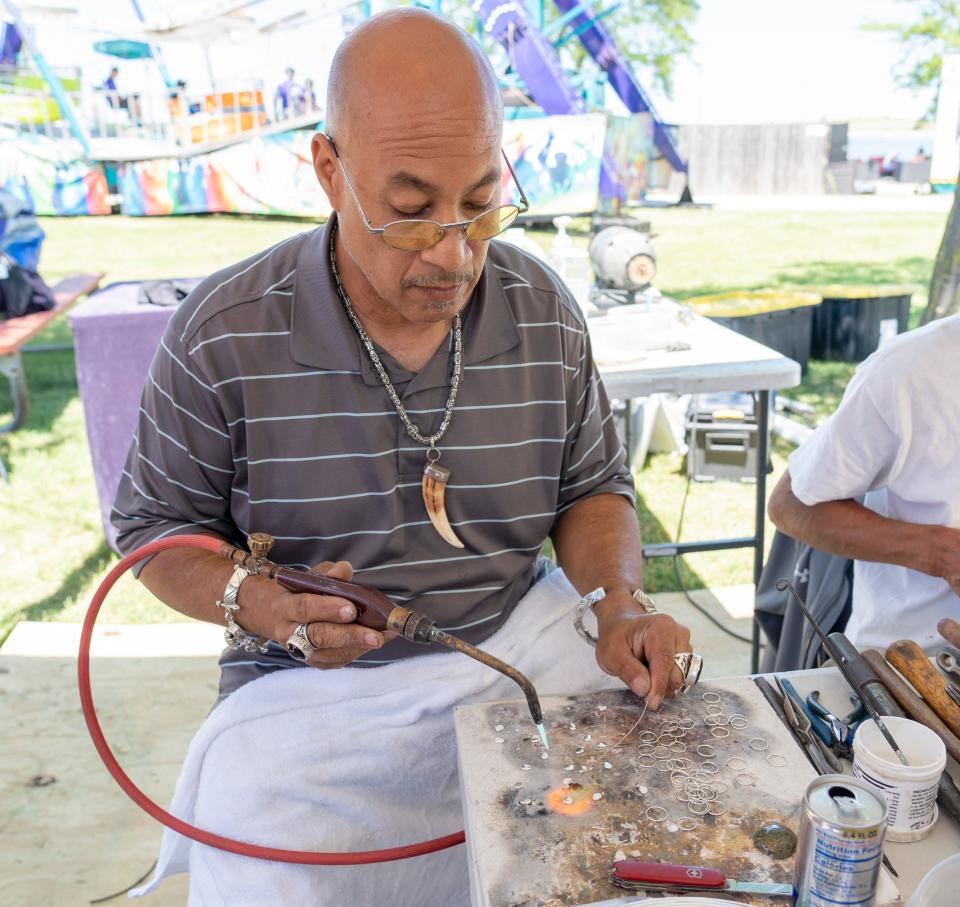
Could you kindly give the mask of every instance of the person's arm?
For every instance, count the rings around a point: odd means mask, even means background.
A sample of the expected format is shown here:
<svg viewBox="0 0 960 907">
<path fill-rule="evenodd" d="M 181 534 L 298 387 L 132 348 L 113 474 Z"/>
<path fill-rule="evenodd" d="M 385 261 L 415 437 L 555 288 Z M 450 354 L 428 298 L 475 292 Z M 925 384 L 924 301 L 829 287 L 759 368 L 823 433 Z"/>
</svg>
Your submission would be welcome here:
<svg viewBox="0 0 960 907">
<path fill-rule="evenodd" d="M 192 354 L 183 323 L 193 307 L 187 300 L 170 323 L 151 366 L 141 404 L 136 432 L 123 470 L 112 515 L 119 547 L 125 554 L 156 539 L 177 535 L 203 533 L 238 544 L 239 533 L 229 504 L 235 476 L 231 437 L 221 398 L 202 358 L 207 347 L 197 346 Z M 248 576 L 240 586 L 235 620 L 245 631 L 284 644 L 300 623 L 309 624 L 308 636 L 319 651 L 308 662 L 317 667 L 341 666 L 383 642 L 383 635 L 357 626 L 346 626 L 356 613 L 347 601 L 332 596 L 294 595 L 267 578 Z M 146 586 L 164 603 L 188 616 L 225 626 L 225 615 L 215 602 L 222 599 L 233 567 L 214 553 L 193 549 L 171 549 L 154 556 L 138 574 Z M 321 565 L 337 578 L 349 579 L 352 573 L 349 564 Z M 208 293 L 209 280 L 197 288 Z"/>
<path fill-rule="evenodd" d="M 938 525 L 915 524 L 885 517 L 851 499 L 827 501 L 810 506 L 803 503 L 793 492 L 789 469 L 784 474 L 771 495 L 768 506 L 769 516 L 778 529 L 790 536 L 825 552 L 859 560 L 895 564 L 943 579 L 960 595 L 960 530 Z"/>
<path fill-rule="evenodd" d="M 598 618 L 597 660 L 603 670 L 622 679 L 636 694 L 647 699 L 650 708 L 657 709 L 665 695 L 674 691 L 683 680 L 673 661 L 674 653 L 690 651 L 689 632 L 666 615 L 650 615 L 632 597 L 634 590 L 642 589 L 642 549 L 632 479 L 613 416 L 592 356 L 589 336 L 584 328 L 583 333 L 563 332 L 568 344 L 564 354 L 573 370 L 567 390 L 569 428 L 561 476 L 556 522 L 551 533 L 558 559 L 569 579 L 582 596 L 603 585 L 607 596 L 593 608 Z"/>
<path fill-rule="evenodd" d="M 308 662 L 312 666 L 326 668 L 343 666 L 384 643 L 384 634 L 352 623 L 357 611 L 350 602 L 340 597 L 291 593 L 269 578 L 253 575 L 242 581 L 237 599 L 239 609 L 233 618 L 246 632 L 284 644 L 299 624 L 307 624 L 310 641 L 318 650 Z M 225 624 L 224 612 L 214 604 L 222 597 L 233 569 L 232 565 L 212 552 L 193 549 L 173 549 L 162 552 L 151 559 L 140 573 L 140 580 L 157 598 L 172 608 L 193 618 L 221 625 Z M 352 567 L 346 562 L 325 562 L 313 569 L 339 579 L 352 579 Z"/>
<path fill-rule="evenodd" d="M 689 631 L 666 614 L 647 614 L 632 597 L 633 590 L 642 589 L 642 545 L 636 513 L 626 497 L 616 494 L 597 494 L 579 501 L 560 516 L 553 532 L 553 540 L 559 563 L 581 596 L 602 585 L 607 594 L 594 608 L 598 622 L 597 660 L 604 672 L 620 677 L 638 696 L 645 697 L 650 708 L 656 710 L 666 695 L 673 692 L 683 681 L 673 659 L 676 652 L 691 652 Z"/>
</svg>

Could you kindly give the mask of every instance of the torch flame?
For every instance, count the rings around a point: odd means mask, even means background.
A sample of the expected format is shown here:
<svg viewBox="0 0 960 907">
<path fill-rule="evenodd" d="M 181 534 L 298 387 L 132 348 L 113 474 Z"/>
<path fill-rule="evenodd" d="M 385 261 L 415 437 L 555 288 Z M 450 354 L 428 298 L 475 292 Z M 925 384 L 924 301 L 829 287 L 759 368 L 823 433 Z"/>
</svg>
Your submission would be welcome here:
<svg viewBox="0 0 960 907">
<path fill-rule="evenodd" d="M 566 816 L 577 816 L 585 814 L 595 805 L 592 795 L 596 788 L 576 784 L 551 789 L 546 795 L 545 804 L 550 811 Z"/>
</svg>

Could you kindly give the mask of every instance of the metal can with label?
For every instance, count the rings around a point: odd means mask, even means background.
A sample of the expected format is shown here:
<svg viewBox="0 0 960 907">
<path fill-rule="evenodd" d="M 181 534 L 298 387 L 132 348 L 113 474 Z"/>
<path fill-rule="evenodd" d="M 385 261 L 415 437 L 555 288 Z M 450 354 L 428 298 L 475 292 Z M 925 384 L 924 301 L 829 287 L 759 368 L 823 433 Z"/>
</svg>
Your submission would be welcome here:
<svg viewBox="0 0 960 907">
<path fill-rule="evenodd" d="M 807 788 L 804 797 L 794 877 L 792 903 L 798 907 L 837 907 L 843 905 L 873 907 L 883 852 L 883 844 L 887 823 L 887 803 L 869 785 L 857 778 L 840 774 L 819 776 Z"/>
</svg>

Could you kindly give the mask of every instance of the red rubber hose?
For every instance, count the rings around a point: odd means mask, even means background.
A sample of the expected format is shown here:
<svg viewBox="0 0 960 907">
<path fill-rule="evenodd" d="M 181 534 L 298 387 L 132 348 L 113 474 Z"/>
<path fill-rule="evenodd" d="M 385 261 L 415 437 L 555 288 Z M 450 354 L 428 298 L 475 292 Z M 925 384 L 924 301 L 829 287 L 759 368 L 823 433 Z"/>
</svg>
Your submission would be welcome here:
<svg viewBox="0 0 960 907">
<path fill-rule="evenodd" d="M 174 548 L 198 548 L 217 552 L 223 542 L 210 536 L 196 535 L 181 535 L 159 540 L 143 546 L 123 557 L 106 576 L 96 591 L 83 622 L 78 657 L 78 680 L 82 712 L 95 747 L 107 770 L 125 793 L 148 814 L 167 827 L 192 840 L 222 850 L 254 858 L 279 862 L 314 865 L 352 865 L 394 861 L 427 854 L 463 843 L 466 839 L 463 831 L 415 844 L 379 850 L 348 852 L 319 852 L 291 850 L 267 847 L 239 841 L 202 830 L 177 818 L 157 805 L 138 788 L 120 766 L 106 740 L 95 712 L 91 689 L 89 668 L 90 648 L 94 626 L 101 607 L 113 585 L 134 564 L 161 551 Z"/>
</svg>

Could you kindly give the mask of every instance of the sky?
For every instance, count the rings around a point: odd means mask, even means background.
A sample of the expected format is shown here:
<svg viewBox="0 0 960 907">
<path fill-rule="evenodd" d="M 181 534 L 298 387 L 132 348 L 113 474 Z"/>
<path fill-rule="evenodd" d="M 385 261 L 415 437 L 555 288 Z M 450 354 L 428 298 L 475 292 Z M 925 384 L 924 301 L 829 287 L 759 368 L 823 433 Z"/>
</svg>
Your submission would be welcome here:
<svg viewBox="0 0 960 907">
<path fill-rule="evenodd" d="M 724 122 L 733 123 L 845 121 L 854 118 L 890 117 L 915 121 L 927 108 L 928 96 L 896 88 L 893 74 L 901 50 L 887 35 L 862 31 L 861 25 L 869 19 L 902 21 L 917 4 L 883 0 L 703 0 L 693 33 L 696 43 L 691 57 L 678 62 L 672 99 L 647 86 L 662 117 L 671 122 Z M 271 93 L 288 64 L 296 69 L 298 78 L 312 77 L 322 98 L 327 66 L 342 31 L 342 0 L 261 0 L 246 11 L 262 25 L 304 9 L 319 17 L 303 28 L 264 34 L 238 44 L 223 40 L 213 45 L 210 53 L 213 70 L 223 87 L 241 87 L 259 77 Z M 51 62 L 81 65 L 86 79 L 98 84 L 105 78 L 113 59 L 92 51 L 92 42 L 111 35 L 48 26 L 41 34 L 43 49 Z M 203 54 L 195 44 L 166 43 L 163 56 L 174 79 L 184 78 L 192 90 L 207 91 L 209 82 Z M 82 13 L 123 32 L 125 23 L 136 23 L 129 0 L 75 0 Z M 141 63 L 120 61 L 120 88 L 129 91 L 163 87 L 154 69 Z M 160 0 L 139 0 L 148 19 L 170 5 Z M 388 4 L 386 0 L 374 0 L 374 10 Z"/>
<path fill-rule="evenodd" d="M 885 117 L 916 119 L 927 109 L 930 96 L 896 88 L 893 73 L 902 52 L 898 44 L 885 33 L 867 32 L 860 26 L 867 21 L 905 21 L 918 4 L 881 0 L 701 0 L 701 10 L 692 32 L 696 42 L 692 57 L 678 64 L 672 100 L 660 100 L 658 110 L 665 119 L 678 122 L 722 122 L 733 123 L 843 121 L 852 118 Z"/>
</svg>

